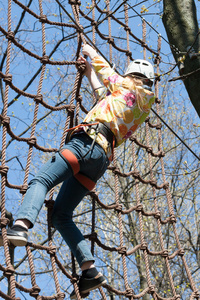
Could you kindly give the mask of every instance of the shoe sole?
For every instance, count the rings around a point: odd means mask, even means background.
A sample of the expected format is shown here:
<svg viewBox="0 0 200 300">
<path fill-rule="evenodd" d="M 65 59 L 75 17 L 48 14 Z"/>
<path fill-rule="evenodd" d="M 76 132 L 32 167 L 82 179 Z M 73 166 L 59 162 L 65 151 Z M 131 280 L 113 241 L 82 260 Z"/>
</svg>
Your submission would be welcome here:
<svg viewBox="0 0 200 300">
<path fill-rule="evenodd" d="M 17 237 L 13 236 L 7 236 L 7 237 L 10 242 L 11 243 L 15 246 L 25 246 L 27 243 L 27 239 L 22 237 L 21 236 L 19 240 L 19 237 L 15 236 Z M 0 241 L 0 246 L 3 246 L 3 238 L 1 238 Z"/>
<path fill-rule="evenodd" d="M 81 294 L 83 297 L 84 295 L 85 294 L 86 294 L 93 290 L 99 288 L 97 287 L 101 287 L 103 284 L 107 283 L 107 280 L 105 280 L 103 281 L 97 285 L 91 288 L 86 289 L 88 290 L 81 291 L 80 295 Z M 76 294 L 75 294 L 71 297 L 69 298 L 71 299 L 77 299 Z"/>
</svg>

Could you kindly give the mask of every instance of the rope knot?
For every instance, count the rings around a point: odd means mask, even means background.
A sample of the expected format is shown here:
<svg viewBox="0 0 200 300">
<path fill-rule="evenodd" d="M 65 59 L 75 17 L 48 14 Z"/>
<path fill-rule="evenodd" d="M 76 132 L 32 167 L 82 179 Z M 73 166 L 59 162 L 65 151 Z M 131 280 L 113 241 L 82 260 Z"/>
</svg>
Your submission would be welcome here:
<svg viewBox="0 0 200 300">
<path fill-rule="evenodd" d="M 60 300 L 65 298 L 65 293 L 60 292 L 56 295 L 55 299 L 57 300 Z"/>
<path fill-rule="evenodd" d="M 78 95 L 76 98 L 77 102 L 81 103 L 82 101 L 83 100 L 81 95 Z"/>
<path fill-rule="evenodd" d="M 160 151 L 159 157 L 164 157 L 165 156 L 165 152 L 164 151 Z"/>
<path fill-rule="evenodd" d="M 163 257 L 168 257 L 168 249 L 164 249 L 161 255 Z"/>
<path fill-rule="evenodd" d="M 81 1 L 77 0 L 70 0 L 67 2 L 71 5 L 80 5 L 81 3 Z"/>
<path fill-rule="evenodd" d="M 97 233 L 93 231 L 89 236 L 89 240 L 91 241 L 95 241 L 97 238 Z"/>
<path fill-rule="evenodd" d="M 134 171 L 133 174 L 133 175 L 135 178 L 139 178 L 139 172 L 138 171 Z"/>
<path fill-rule="evenodd" d="M 47 21 L 47 16 L 45 15 L 41 15 L 39 19 L 39 21 L 43 23 Z"/>
<path fill-rule="evenodd" d="M 86 68 L 86 67 L 85 63 L 79 63 L 78 65 L 77 63 L 77 68 L 78 70 L 81 74 L 84 73 L 84 72 Z"/>
<path fill-rule="evenodd" d="M 125 56 L 131 57 L 132 56 L 132 52 L 128 50 L 127 50 L 125 54 L 127 55 Z"/>
<path fill-rule="evenodd" d="M 73 276 L 70 281 L 71 281 L 72 284 L 74 284 L 78 282 L 79 276 L 77 274 L 73 275 Z"/>
<path fill-rule="evenodd" d="M 36 95 L 36 97 L 34 99 L 35 102 L 38 103 L 42 103 L 43 101 L 43 95 L 41 94 L 40 94 Z"/>
<path fill-rule="evenodd" d="M 175 215 L 171 215 L 170 218 L 170 222 L 171 224 L 176 223 L 176 219 Z"/>
<path fill-rule="evenodd" d="M 153 147 L 147 147 L 147 149 L 146 149 L 148 153 L 152 154 L 153 149 L 151 148 Z"/>
<path fill-rule="evenodd" d="M 160 62 L 161 58 L 159 55 L 156 55 L 155 59 L 154 60 L 154 64 L 156 64 Z"/>
<path fill-rule="evenodd" d="M 134 141 L 136 141 L 136 136 L 135 135 L 131 135 L 129 139 L 129 140 L 133 142 Z"/>
<path fill-rule="evenodd" d="M 56 247 L 55 246 L 51 246 L 47 251 L 47 253 L 51 255 L 55 255 L 56 251 Z"/>
<path fill-rule="evenodd" d="M 108 43 L 112 45 L 114 45 L 114 39 L 112 38 L 108 38 Z"/>
<path fill-rule="evenodd" d="M 152 187 L 153 186 L 155 186 L 156 188 L 157 182 L 156 180 L 151 180 Z"/>
<path fill-rule="evenodd" d="M 162 124 L 160 123 L 156 125 L 156 129 L 161 129 L 162 128 Z"/>
<path fill-rule="evenodd" d="M 14 32 L 10 31 L 11 32 L 8 32 L 6 36 L 8 40 L 9 40 L 13 41 L 15 36 Z"/>
<path fill-rule="evenodd" d="M 9 168 L 8 166 L 0 166 L 0 174 L 4 176 L 6 176 L 8 172 Z"/>
<path fill-rule="evenodd" d="M 148 246 L 146 242 L 142 242 L 144 243 L 141 243 L 140 249 L 143 250 L 147 250 Z"/>
<path fill-rule="evenodd" d="M 129 32 L 130 34 L 131 30 L 130 27 L 127 25 L 125 25 L 124 28 L 124 30 Z"/>
<path fill-rule="evenodd" d="M 44 55 L 41 59 L 41 63 L 45 64 L 49 62 L 49 56 L 48 55 Z"/>
<path fill-rule="evenodd" d="M 20 189 L 20 192 L 22 195 L 26 193 L 28 186 L 27 184 L 23 184 Z"/>
<path fill-rule="evenodd" d="M 138 213 L 139 212 L 143 211 L 143 205 L 142 204 L 138 204 L 135 209 Z"/>
<path fill-rule="evenodd" d="M 94 20 L 92 20 L 91 23 L 92 26 L 97 26 L 97 22 Z"/>
<path fill-rule="evenodd" d="M 155 104 L 156 103 L 160 104 L 161 103 L 161 99 L 160 101 L 157 97 L 155 100 Z"/>
<path fill-rule="evenodd" d="M 73 114 L 75 109 L 75 105 L 70 105 L 67 109 L 67 110 L 69 114 Z"/>
<path fill-rule="evenodd" d="M 0 222 L 1 228 L 4 227 L 5 227 L 9 224 L 10 220 L 7 218 L 0 218 Z"/>
<path fill-rule="evenodd" d="M 29 145 L 34 146 L 35 145 L 37 140 L 35 136 L 34 136 L 30 138 L 29 141 Z"/>
<path fill-rule="evenodd" d="M 185 253 L 184 249 L 180 249 L 178 255 L 182 257 L 182 255 L 183 257 Z"/>
<path fill-rule="evenodd" d="M 148 293 L 151 294 L 155 293 L 156 289 L 155 291 L 155 286 L 154 285 L 150 285 L 149 288 L 149 289 Z"/>
<path fill-rule="evenodd" d="M 9 74 L 5 75 L 3 80 L 4 82 L 9 84 L 10 83 L 12 82 L 12 74 Z"/>
<path fill-rule="evenodd" d="M 83 33 L 83 27 L 84 26 L 80 25 L 79 26 L 77 29 L 77 30 L 79 33 Z"/>
<path fill-rule="evenodd" d="M 120 247 L 117 249 L 119 254 L 126 255 L 126 248 L 127 247 L 123 246 L 121 247 Z"/>
<path fill-rule="evenodd" d="M 114 175 L 119 174 L 120 170 L 117 166 L 114 166 L 112 170 L 113 174 L 116 174 Z"/>
<path fill-rule="evenodd" d="M 156 211 L 154 216 L 156 219 L 160 219 L 161 218 L 161 214 L 160 211 Z"/>
<path fill-rule="evenodd" d="M 169 187 L 169 183 L 167 182 L 165 182 L 163 187 L 164 189 L 168 189 Z"/>
<path fill-rule="evenodd" d="M 3 117 L 1 122 L 2 124 L 7 126 L 8 125 L 10 124 L 10 119 L 7 115 L 6 117 Z"/>
<path fill-rule="evenodd" d="M 41 290 L 38 285 L 34 285 L 31 290 L 30 295 L 36 298 L 39 294 L 39 293 Z"/>
<path fill-rule="evenodd" d="M 176 300 L 180 300 L 181 298 L 181 296 L 179 295 L 175 295 L 173 299 Z"/>
<path fill-rule="evenodd" d="M 131 297 L 135 294 L 134 293 L 132 288 L 128 288 L 126 291 L 125 296 L 127 297 Z"/>
<path fill-rule="evenodd" d="M 12 276 L 14 272 L 14 268 L 10 263 L 5 269 L 3 273 L 6 278 L 7 276 L 7 278 L 11 276 L 11 274 Z"/>
<path fill-rule="evenodd" d="M 117 207 L 116 205 L 115 209 L 117 212 L 121 212 L 122 210 L 122 204 L 117 204 Z"/>
</svg>

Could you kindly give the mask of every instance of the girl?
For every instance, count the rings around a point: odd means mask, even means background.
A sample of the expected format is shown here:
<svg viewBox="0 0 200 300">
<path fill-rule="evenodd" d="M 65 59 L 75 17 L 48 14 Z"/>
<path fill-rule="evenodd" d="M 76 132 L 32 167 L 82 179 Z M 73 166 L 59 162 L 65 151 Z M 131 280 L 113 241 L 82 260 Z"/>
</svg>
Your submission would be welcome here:
<svg viewBox="0 0 200 300">
<path fill-rule="evenodd" d="M 96 104 L 87 115 L 82 123 L 69 133 L 68 140 L 64 146 L 54 157 L 45 164 L 37 175 L 30 182 L 23 202 L 20 208 L 15 224 L 12 228 L 7 230 L 7 236 L 11 243 L 16 246 L 22 246 L 27 243 L 28 235 L 28 229 L 33 227 L 46 195 L 48 191 L 61 182 L 63 182 L 62 186 L 55 202 L 52 217 L 52 223 L 61 234 L 79 263 L 82 273 L 79 282 L 79 289 L 81 294 L 85 296 L 90 291 L 104 284 L 106 281 L 103 275 L 95 269 L 94 258 L 83 236 L 72 220 L 73 211 L 87 193 L 88 191 L 93 189 L 98 179 L 103 175 L 112 159 L 112 154 L 113 148 L 118 146 L 131 136 L 135 131 L 145 120 L 155 99 L 154 94 L 151 90 L 154 74 L 153 67 L 149 62 L 142 60 L 136 60 L 131 63 L 123 76 L 118 75 L 100 55 L 89 45 L 83 45 L 82 53 L 91 59 L 91 64 L 88 63 L 85 58 L 81 57 L 78 59 L 86 65 L 85 73 L 94 91 L 96 98 Z M 70 295 L 71 299 L 77 299 L 74 291 Z M 2 236 L 0 236 L 0 245 L 2 245 Z"/>
</svg>

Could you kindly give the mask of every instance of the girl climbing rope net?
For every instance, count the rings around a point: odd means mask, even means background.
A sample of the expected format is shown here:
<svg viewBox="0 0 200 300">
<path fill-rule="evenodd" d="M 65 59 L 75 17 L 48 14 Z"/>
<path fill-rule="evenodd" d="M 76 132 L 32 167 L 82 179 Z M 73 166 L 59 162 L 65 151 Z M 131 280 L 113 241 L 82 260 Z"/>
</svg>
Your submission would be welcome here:
<svg viewBox="0 0 200 300">
<path fill-rule="evenodd" d="M 106 283 L 106 280 L 102 274 L 98 272 L 94 264 L 95 260 L 82 234 L 75 224 L 72 219 L 73 211 L 88 192 L 93 189 L 98 179 L 103 175 L 112 159 L 113 149 L 121 144 L 133 134 L 140 125 L 144 122 L 150 111 L 151 107 L 155 100 L 155 96 L 151 89 L 154 75 L 153 67 L 148 61 L 142 60 L 136 60 L 131 63 L 123 76 L 119 75 L 90 45 L 83 45 L 82 53 L 91 59 L 91 65 L 85 58 L 81 56 L 78 61 L 85 63 L 86 68 L 84 73 L 87 77 L 95 94 L 96 99 L 96 103 L 89 113 L 88 113 L 83 122 L 69 132 L 65 145 L 43 166 L 34 179 L 31 180 L 24 199 L 19 211 L 16 222 L 12 228 L 7 230 L 7 237 L 14 246 L 21 246 L 26 245 L 28 238 L 28 229 L 33 227 L 40 210 L 44 202 L 46 194 L 56 185 L 63 182 L 55 203 L 52 215 L 52 222 L 67 243 L 75 257 L 82 271 L 79 281 L 79 291 L 84 297 L 92 290 Z M 71 299 L 76 299 L 76 294 L 74 290 L 70 295 Z M 0 245 L 2 245 L 2 234 L 0 237 Z"/>
</svg>

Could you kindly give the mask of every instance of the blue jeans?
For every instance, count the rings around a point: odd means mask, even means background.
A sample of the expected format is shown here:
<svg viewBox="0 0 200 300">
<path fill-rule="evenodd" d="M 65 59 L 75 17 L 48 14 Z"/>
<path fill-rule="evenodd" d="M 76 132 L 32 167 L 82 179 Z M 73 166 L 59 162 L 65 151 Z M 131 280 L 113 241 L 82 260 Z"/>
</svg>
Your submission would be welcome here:
<svg viewBox="0 0 200 300">
<path fill-rule="evenodd" d="M 31 222 L 33 227 L 39 212 L 44 202 L 45 197 L 48 191 L 61 182 L 63 183 L 55 202 L 52 217 L 52 223 L 61 234 L 76 258 L 80 266 L 87 261 L 94 261 L 94 258 L 82 234 L 73 221 L 72 218 L 73 211 L 87 193 L 89 191 L 73 176 L 73 172 L 69 163 L 64 160 L 60 154 L 56 153 L 41 169 L 37 175 L 30 182 L 23 202 L 16 219 L 26 219 Z M 85 133 L 79 133 L 73 135 L 71 140 L 63 148 L 71 151 L 75 155 L 79 162 L 80 166 L 80 173 L 88 177 L 95 182 L 101 177 L 106 170 L 109 164 L 109 161 L 102 147 L 96 143 L 91 147 L 93 140 Z"/>
</svg>

